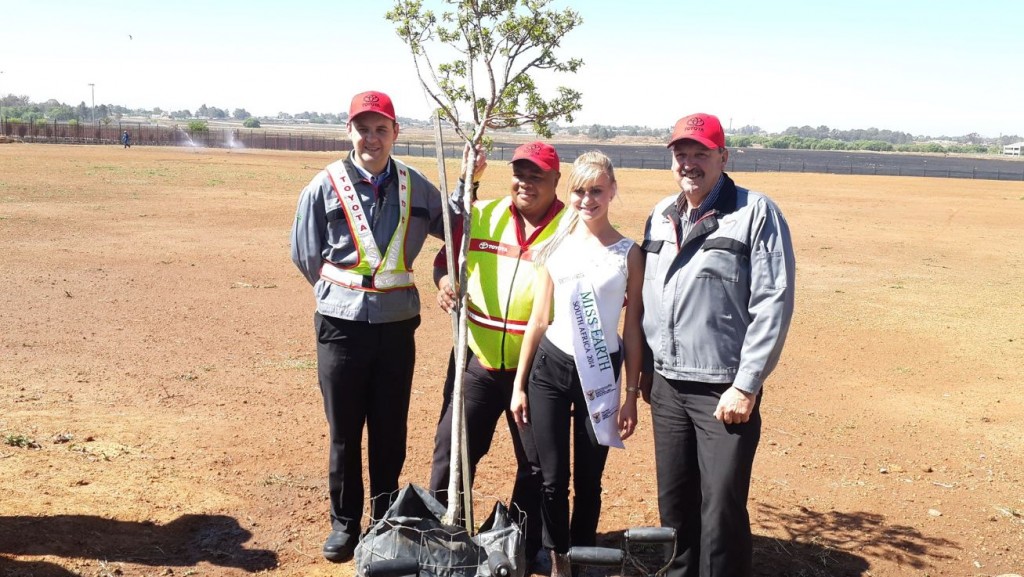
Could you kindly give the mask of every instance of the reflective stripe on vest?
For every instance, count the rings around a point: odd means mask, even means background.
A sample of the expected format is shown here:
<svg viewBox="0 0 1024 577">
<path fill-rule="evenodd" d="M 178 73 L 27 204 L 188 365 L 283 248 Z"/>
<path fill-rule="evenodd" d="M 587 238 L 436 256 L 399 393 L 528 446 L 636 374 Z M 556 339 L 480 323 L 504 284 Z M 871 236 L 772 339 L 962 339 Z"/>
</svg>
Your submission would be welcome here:
<svg viewBox="0 0 1024 577">
<path fill-rule="evenodd" d="M 353 265 L 345 267 L 325 260 L 320 271 L 321 278 L 336 285 L 358 290 L 373 291 L 384 291 L 413 286 L 413 273 L 407 267 L 404 253 L 406 233 L 411 211 L 411 173 L 407 166 L 392 158 L 398 173 L 398 188 L 400 208 L 400 218 L 383 257 L 374 237 L 366 213 L 344 166 L 344 160 L 335 161 L 326 168 L 327 173 L 346 218 L 359 260 Z"/>
<path fill-rule="evenodd" d="M 531 245 L 524 250 L 520 249 L 516 234 L 516 224 L 510 209 L 511 198 L 474 204 L 471 215 L 469 248 L 466 257 L 468 275 L 467 290 L 470 304 L 467 311 L 469 346 L 484 368 L 514 370 L 518 365 L 523 336 L 532 310 L 535 274 L 533 256 L 556 231 L 564 210 L 554 217 L 536 236 Z"/>
<path fill-rule="evenodd" d="M 375 276 L 363 275 L 353 272 L 349 269 L 342 268 L 325 260 L 320 271 L 321 278 L 336 285 L 358 290 L 373 290 L 384 291 L 396 288 L 403 288 L 414 284 L 414 276 L 412 272 L 402 272 L 380 271 Z"/>
</svg>

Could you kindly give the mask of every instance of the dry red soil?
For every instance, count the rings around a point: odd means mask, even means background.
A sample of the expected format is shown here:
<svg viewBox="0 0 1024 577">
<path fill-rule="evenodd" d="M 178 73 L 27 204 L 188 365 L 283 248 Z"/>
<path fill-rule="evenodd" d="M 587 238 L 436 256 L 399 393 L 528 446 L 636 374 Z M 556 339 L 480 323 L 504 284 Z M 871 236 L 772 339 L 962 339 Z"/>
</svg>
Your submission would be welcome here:
<svg viewBox="0 0 1024 577">
<path fill-rule="evenodd" d="M 332 157 L 315 153 L 0 144 L 0 533 L 0 575 L 354 575 L 353 564 L 330 565 L 319 554 L 326 531 L 326 429 L 316 382 L 311 289 L 290 263 L 288 237 L 298 191 Z M 736 173 L 738 183 L 769 193 L 781 206 L 793 229 L 798 263 L 797 311 L 782 362 L 765 387 L 763 439 L 755 465 L 750 504 L 758 575 L 828 576 L 909 575 L 988 576 L 1024 571 L 1024 455 L 1021 431 L 1024 342 L 1024 183 L 910 178 Z M 424 303 L 410 421 L 409 450 L 402 481 L 425 484 L 450 339 L 450 320 L 434 305 L 428 262 L 439 243 L 432 240 L 416 264 Z M 613 451 L 607 470 L 601 530 L 609 543 L 625 528 L 658 524 L 649 413 L 644 407 L 638 432 L 625 451 Z M 612 220 L 636 239 L 655 200 L 675 190 L 668 172 L 623 170 Z M 506 499 L 510 491 L 512 456 L 507 433 L 501 431 L 478 476 L 478 493 Z M 484 182 L 482 197 L 505 194 L 509 169 L 495 163 Z M 433 159 L 407 159 L 430 176 L 437 173 Z"/>
</svg>

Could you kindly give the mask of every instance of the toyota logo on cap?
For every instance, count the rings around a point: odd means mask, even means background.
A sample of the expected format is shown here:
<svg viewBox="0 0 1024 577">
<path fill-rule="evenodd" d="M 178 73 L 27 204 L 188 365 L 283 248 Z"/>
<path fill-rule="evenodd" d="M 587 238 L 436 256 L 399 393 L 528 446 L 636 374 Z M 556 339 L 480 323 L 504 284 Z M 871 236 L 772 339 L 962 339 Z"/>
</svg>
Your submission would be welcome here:
<svg viewBox="0 0 1024 577">
<path fill-rule="evenodd" d="M 710 149 L 720 149 L 725 148 L 725 135 L 719 119 L 714 115 L 703 113 L 689 115 L 679 119 L 674 126 L 668 145 L 670 149 L 676 142 L 686 139 L 695 141 Z"/>
<path fill-rule="evenodd" d="M 511 163 L 520 160 L 527 160 L 545 171 L 558 170 L 560 161 L 556 151 L 551 145 L 538 141 L 519 146 L 515 151 Z"/>
<path fill-rule="evenodd" d="M 363 113 L 374 112 L 382 115 L 392 120 L 396 120 L 393 103 L 390 98 L 384 93 L 376 91 L 370 91 L 357 94 L 353 98 L 350 105 L 349 116 L 350 121 L 358 115 Z"/>
</svg>

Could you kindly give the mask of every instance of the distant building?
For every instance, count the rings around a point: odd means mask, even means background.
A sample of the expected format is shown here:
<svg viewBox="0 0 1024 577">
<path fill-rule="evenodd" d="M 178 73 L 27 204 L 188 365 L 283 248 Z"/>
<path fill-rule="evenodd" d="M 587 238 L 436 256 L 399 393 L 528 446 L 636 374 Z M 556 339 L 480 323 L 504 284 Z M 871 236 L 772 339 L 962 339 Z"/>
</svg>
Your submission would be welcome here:
<svg viewBox="0 0 1024 577">
<path fill-rule="evenodd" d="M 1019 142 L 1003 146 L 1003 155 L 1022 156 L 1022 148 L 1024 148 L 1024 142 Z"/>
</svg>

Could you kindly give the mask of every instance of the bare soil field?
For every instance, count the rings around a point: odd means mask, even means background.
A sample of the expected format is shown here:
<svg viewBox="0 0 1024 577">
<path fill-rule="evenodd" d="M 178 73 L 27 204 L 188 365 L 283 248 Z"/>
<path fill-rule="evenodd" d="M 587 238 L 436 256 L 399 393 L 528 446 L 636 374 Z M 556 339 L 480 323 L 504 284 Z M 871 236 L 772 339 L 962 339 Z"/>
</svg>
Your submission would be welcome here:
<svg viewBox="0 0 1024 577">
<path fill-rule="evenodd" d="M 220 575 L 353 576 L 353 564 L 332 565 L 319 555 L 327 531 L 326 430 L 316 378 L 312 290 L 290 263 L 288 236 L 299 189 L 333 157 L 323 153 L 4 144 L 0 154 L 0 576 Z M 755 465 L 750 505 L 758 576 L 991 576 L 1024 571 L 1024 443 L 1021 432 L 1024 349 L 1024 182 L 734 172 L 737 183 L 769 193 L 781 205 L 793 230 L 798 262 L 797 311 L 781 365 L 765 386 L 763 438 Z M 435 306 L 428 267 L 439 241 L 431 241 L 416 263 L 423 304 L 404 482 L 425 484 L 450 340 L 450 320 Z M 610 544 L 628 527 L 658 524 L 649 411 L 642 407 L 640 428 L 623 451 L 613 451 L 604 479 L 603 539 Z M 613 222 L 638 239 L 651 206 L 676 188 L 667 171 L 619 170 L 621 200 L 612 206 Z M 513 458 L 507 432 L 501 430 L 477 477 L 479 494 L 508 498 Z M 506 194 L 509 168 L 493 162 L 481 190 L 484 198 Z M 434 160 L 413 158 L 408 161 L 434 178 Z"/>
</svg>

